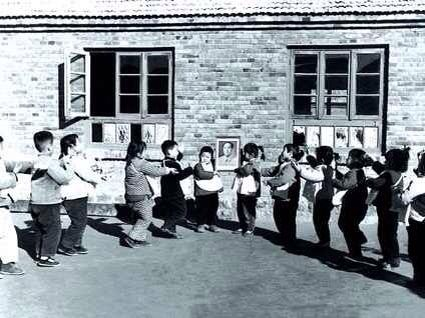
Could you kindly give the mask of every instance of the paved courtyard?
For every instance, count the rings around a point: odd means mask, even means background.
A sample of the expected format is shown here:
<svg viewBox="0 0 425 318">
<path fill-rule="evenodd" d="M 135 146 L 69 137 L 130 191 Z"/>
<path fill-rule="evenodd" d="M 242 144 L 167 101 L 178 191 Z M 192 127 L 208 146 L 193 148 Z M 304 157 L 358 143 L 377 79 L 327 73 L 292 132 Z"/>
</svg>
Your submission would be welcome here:
<svg viewBox="0 0 425 318">
<path fill-rule="evenodd" d="M 173 240 L 153 237 L 153 246 L 135 250 L 120 246 L 120 239 L 131 226 L 116 218 L 90 217 L 85 242 L 90 254 L 70 257 L 58 255 L 61 266 L 54 268 L 37 268 L 31 258 L 32 234 L 29 228 L 30 214 L 13 214 L 19 235 L 21 264 L 26 271 L 26 275 L 18 277 L 5 277 L 0 280 L 0 318 L 77 317 L 168 317 L 208 318 L 213 317 L 262 317 L 425 317 L 425 292 L 408 289 L 408 282 L 411 276 L 411 266 L 406 256 L 406 237 L 404 227 L 400 228 L 401 249 L 405 260 L 400 268 L 392 272 L 383 272 L 376 269 L 374 262 L 378 258 L 375 225 L 364 225 L 369 241 L 364 252 L 371 260 L 367 263 L 353 263 L 343 258 L 345 245 L 340 233 L 334 223 L 332 248 L 327 253 L 316 249 L 310 244 L 316 240 L 310 221 L 299 225 L 300 248 L 296 251 L 286 251 L 280 246 L 273 224 L 260 224 L 255 237 L 247 238 L 230 233 L 236 223 L 227 221 L 222 223 L 224 228 L 220 234 L 209 233 L 199 234 L 182 227 L 183 240 Z M 67 216 L 63 216 L 63 226 L 68 224 Z M 161 225 L 161 220 L 154 220 L 157 225 Z"/>
</svg>

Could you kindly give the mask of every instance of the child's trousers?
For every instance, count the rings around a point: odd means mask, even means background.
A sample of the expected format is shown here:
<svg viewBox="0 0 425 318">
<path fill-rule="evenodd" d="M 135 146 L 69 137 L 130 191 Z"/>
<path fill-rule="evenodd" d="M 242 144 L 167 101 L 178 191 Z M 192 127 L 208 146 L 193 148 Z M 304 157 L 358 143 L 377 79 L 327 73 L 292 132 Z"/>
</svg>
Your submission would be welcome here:
<svg viewBox="0 0 425 318">
<path fill-rule="evenodd" d="M 6 264 L 12 262 L 18 262 L 18 247 L 17 236 L 9 209 L 5 207 L 0 207 L 0 259 L 3 264 Z"/>
<path fill-rule="evenodd" d="M 62 238 L 62 245 L 67 248 L 72 248 L 75 246 L 82 246 L 82 239 L 87 223 L 87 207 L 88 197 L 85 197 L 72 200 L 64 200 L 63 205 L 67 213 L 71 220 L 70 226 L 66 229 Z"/>
<path fill-rule="evenodd" d="M 187 211 L 186 200 L 182 196 L 177 198 L 170 198 L 164 199 L 163 205 L 165 210 L 165 214 L 164 223 L 162 227 L 163 229 L 168 230 L 175 233 L 176 231 L 176 225 L 179 221 L 183 220 L 186 216 Z"/>
<path fill-rule="evenodd" d="M 197 221 L 197 225 L 204 225 L 206 224 L 210 226 L 213 225 L 217 225 L 217 213 L 219 202 L 218 193 L 214 193 L 212 194 L 204 195 L 196 197 Z"/>
<path fill-rule="evenodd" d="M 56 254 L 61 234 L 60 209 L 60 204 L 48 204 L 44 205 L 36 204 L 31 204 L 31 213 L 36 231 L 35 247 L 36 249 L 36 256 L 52 257 Z"/>
<path fill-rule="evenodd" d="M 127 205 L 137 214 L 137 218 L 136 222 L 128 234 L 131 239 L 138 241 L 146 241 L 148 236 L 148 228 L 152 221 L 152 210 L 154 203 L 153 199 L 147 198 L 146 199 L 134 202 L 128 202 Z"/>
<path fill-rule="evenodd" d="M 351 205 L 342 203 L 338 224 L 339 228 L 343 232 L 349 252 L 353 256 L 361 256 L 361 245 L 367 241 L 366 237 L 360 228 L 360 224 L 366 216 L 367 210 L 367 205 L 359 206 L 355 206 L 351 201 Z"/>
<path fill-rule="evenodd" d="M 240 225 L 243 232 L 250 231 L 254 231 L 255 227 L 256 215 L 256 208 L 257 198 L 254 196 L 250 196 L 244 195 L 237 193 L 237 213 Z"/>
<path fill-rule="evenodd" d="M 390 211 L 381 207 L 377 207 L 378 223 L 378 238 L 384 260 L 392 265 L 398 266 L 400 262 L 400 258 L 398 239 L 398 213 Z"/>
<path fill-rule="evenodd" d="M 296 218 L 298 206 L 298 202 L 294 200 L 292 201 L 275 199 L 273 209 L 273 215 L 276 226 L 283 240 L 283 243 L 288 244 L 294 243 L 296 239 Z"/>
<path fill-rule="evenodd" d="M 407 227 L 408 235 L 408 251 L 409 257 L 412 261 L 413 273 L 413 280 L 420 285 L 425 286 L 425 251 L 424 247 L 425 237 L 425 222 L 419 222 L 410 218 L 409 221 L 409 226 Z"/>
<path fill-rule="evenodd" d="M 317 200 L 314 205 L 313 210 L 313 219 L 314 227 L 320 243 L 330 243 L 330 235 L 329 222 L 333 205 L 331 200 Z"/>
</svg>

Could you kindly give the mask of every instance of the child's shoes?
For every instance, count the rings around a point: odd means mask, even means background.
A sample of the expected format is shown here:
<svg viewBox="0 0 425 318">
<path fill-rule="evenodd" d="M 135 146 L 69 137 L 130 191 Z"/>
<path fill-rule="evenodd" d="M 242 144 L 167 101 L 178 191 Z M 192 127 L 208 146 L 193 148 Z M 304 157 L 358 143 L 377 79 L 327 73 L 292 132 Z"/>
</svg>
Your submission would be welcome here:
<svg viewBox="0 0 425 318">
<path fill-rule="evenodd" d="M 1 264 L 1 268 L 0 273 L 4 275 L 23 275 L 25 272 L 13 262 L 12 262 L 5 264 Z"/>
</svg>

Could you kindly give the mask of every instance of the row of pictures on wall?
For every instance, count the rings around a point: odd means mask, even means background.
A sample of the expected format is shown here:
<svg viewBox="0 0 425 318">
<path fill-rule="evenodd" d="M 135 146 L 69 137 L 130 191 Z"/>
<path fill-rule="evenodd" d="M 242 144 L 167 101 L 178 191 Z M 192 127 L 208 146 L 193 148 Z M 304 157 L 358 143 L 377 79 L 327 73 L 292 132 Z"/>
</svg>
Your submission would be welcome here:
<svg viewBox="0 0 425 318">
<path fill-rule="evenodd" d="M 113 144 L 127 144 L 131 141 L 137 141 L 142 140 L 148 144 L 155 144 L 159 145 L 164 141 L 170 138 L 170 130 L 168 124 L 159 123 L 153 124 L 149 123 L 143 124 L 117 123 L 92 123 L 92 142 L 96 143 Z"/>
<path fill-rule="evenodd" d="M 311 147 L 325 146 L 330 146 L 334 148 L 378 148 L 378 127 L 364 127 L 322 126 L 293 126 L 293 135 L 304 136 L 306 144 Z"/>
</svg>

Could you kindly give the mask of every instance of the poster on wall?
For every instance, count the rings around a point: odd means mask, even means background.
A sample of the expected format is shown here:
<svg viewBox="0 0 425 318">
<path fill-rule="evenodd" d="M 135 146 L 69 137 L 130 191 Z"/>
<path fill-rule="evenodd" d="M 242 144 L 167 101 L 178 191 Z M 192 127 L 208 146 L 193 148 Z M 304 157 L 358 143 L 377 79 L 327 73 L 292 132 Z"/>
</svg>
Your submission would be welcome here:
<svg viewBox="0 0 425 318">
<path fill-rule="evenodd" d="M 130 124 L 117 124 L 116 127 L 116 142 L 120 144 L 128 144 L 130 141 Z"/>
<path fill-rule="evenodd" d="M 306 127 L 304 126 L 293 126 L 293 143 L 296 145 L 305 145 L 306 141 Z"/>
<path fill-rule="evenodd" d="M 155 141 L 155 125 L 153 124 L 143 124 L 142 129 L 142 140 L 147 144 L 153 144 Z"/>
<path fill-rule="evenodd" d="M 377 148 L 378 146 L 378 128 L 376 127 L 365 127 L 364 130 L 364 148 Z"/>
<path fill-rule="evenodd" d="M 227 171 L 236 169 L 239 165 L 240 159 L 240 139 L 235 137 L 228 137 L 224 138 L 217 138 L 216 145 L 216 170 Z"/>
<path fill-rule="evenodd" d="M 103 126 L 103 142 L 106 143 L 115 143 L 116 141 L 116 125 L 111 123 L 105 123 Z"/>
<path fill-rule="evenodd" d="M 320 135 L 321 141 L 321 146 L 327 146 L 334 147 L 334 127 L 330 127 L 325 126 L 321 127 L 321 131 Z"/>
<path fill-rule="evenodd" d="M 335 127 L 335 148 L 344 148 L 348 147 L 348 127 Z"/>
<path fill-rule="evenodd" d="M 160 145 L 166 140 L 170 138 L 169 135 L 169 126 L 166 124 L 156 124 L 155 129 L 155 143 L 159 145 Z"/>
<path fill-rule="evenodd" d="M 308 126 L 307 129 L 306 140 L 307 146 L 312 147 L 318 147 L 320 144 L 320 127 L 316 126 Z"/>
<path fill-rule="evenodd" d="M 349 145 L 350 147 L 359 148 L 363 148 L 363 143 L 364 139 L 363 132 L 363 127 L 350 127 L 350 132 Z"/>
</svg>

